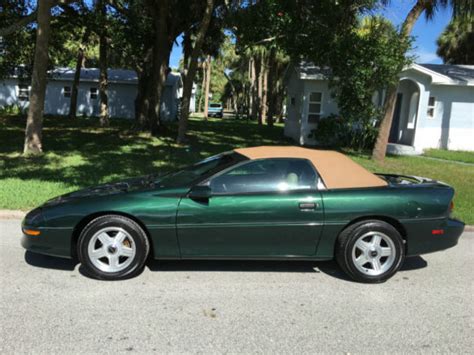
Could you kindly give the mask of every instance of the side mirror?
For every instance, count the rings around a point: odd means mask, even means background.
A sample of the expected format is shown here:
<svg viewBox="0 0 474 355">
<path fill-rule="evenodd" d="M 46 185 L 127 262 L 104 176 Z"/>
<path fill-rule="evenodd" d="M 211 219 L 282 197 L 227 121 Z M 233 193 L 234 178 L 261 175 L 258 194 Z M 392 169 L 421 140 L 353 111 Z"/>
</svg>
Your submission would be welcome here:
<svg viewBox="0 0 474 355">
<path fill-rule="evenodd" d="M 188 194 L 189 198 L 196 200 L 208 200 L 211 196 L 211 188 L 208 186 L 200 186 L 199 185 L 192 187 L 192 188 Z"/>
</svg>

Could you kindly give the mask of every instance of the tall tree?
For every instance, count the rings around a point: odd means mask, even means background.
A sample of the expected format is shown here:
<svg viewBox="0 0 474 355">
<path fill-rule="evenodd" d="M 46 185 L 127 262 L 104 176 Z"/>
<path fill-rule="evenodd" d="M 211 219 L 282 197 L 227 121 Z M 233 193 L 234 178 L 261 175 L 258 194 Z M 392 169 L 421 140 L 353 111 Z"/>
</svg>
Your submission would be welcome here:
<svg viewBox="0 0 474 355">
<path fill-rule="evenodd" d="M 84 34 L 78 50 L 75 71 L 72 85 L 71 90 L 71 94 L 69 112 L 69 118 L 74 119 L 76 118 L 77 110 L 77 104 L 78 90 L 80 81 L 81 71 L 84 67 L 85 61 L 85 47 L 90 35 L 90 31 L 88 27 L 84 30 Z"/>
<path fill-rule="evenodd" d="M 202 80 L 200 88 L 200 93 L 199 98 L 197 111 L 200 112 L 204 112 L 203 105 L 202 107 L 204 95 L 204 90 L 206 83 L 206 78 L 207 70 L 206 66 L 207 64 L 207 60 L 203 60 L 201 64 Z"/>
<path fill-rule="evenodd" d="M 107 54 L 108 50 L 107 37 L 107 6 L 105 0 L 98 0 L 97 4 L 99 16 L 98 26 L 99 24 L 99 108 L 100 122 L 101 126 L 109 126 L 108 101 L 108 96 L 107 92 L 108 82 L 108 65 Z"/>
<path fill-rule="evenodd" d="M 156 134 L 161 125 L 161 99 L 168 71 L 168 64 L 172 46 L 176 36 L 171 35 L 170 30 L 172 26 L 173 17 L 169 15 L 174 12 L 172 8 L 172 0 L 156 0 L 152 1 L 151 8 L 154 19 L 154 39 L 152 57 L 151 90 L 149 115 L 151 119 L 151 133 Z"/>
<path fill-rule="evenodd" d="M 205 68 L 206 72 L 205 73 L 205 82 L 203 94 L 204 98 L 204 107 L 203 111 L 205 120 L 209 119 L 208 118 L 209 99 L 210 91 L 210 86 L 212 70 L 212 65 L 211 56 L 207 55 L 205 62 L 206 63 Z"/>
<path fill-rule="evenodd" d="M 386 96 L 384 106 L 384 115 L 380 124 L 377 139 L 372 154 L 372 159 L 379 162 L 383 162 L 386 153 L 389 135 L 392 123 L 393 114 L 397 96 L 398 82 L 394 82 L 389 84 L 386 90 Z M 417 0 L 415 4 L 409 12 L 400 29 L 399 35 L 402 40 L 408 40 L 409 37 L 416 22 L 422 13 L 425 12 L 426 18 L 431 19 L 440 6 L 446 7 L 448 3 L 448 0 Z M 397 72 L 400 72 L 404 67 L 399 67 Z"/>
<path fill-rule="evenodd" d="M 453 15 L 449 24 L 437 40 L 438 50 L 437 48 L 437 53 L 443 60 L 447 64 L 466 64 L 470 65 L 474 64 L 474 1 L 464 0 L 465 1 L 459 0 L 453 3 Z"/>
<path fill-rule="evenodd" d="M 24 148 L 24 155 L 37 155 L 42 153 L 42 131 L 44 104 L 47 77 L 48 55 L 48 47 L 50 36 L 51 8 L 53 4 L 53 0 L 44 0 L 38 2 L 37 29 L 36 44 L 33 69 L 29 108 L 27 117 Z"/>
</svg>

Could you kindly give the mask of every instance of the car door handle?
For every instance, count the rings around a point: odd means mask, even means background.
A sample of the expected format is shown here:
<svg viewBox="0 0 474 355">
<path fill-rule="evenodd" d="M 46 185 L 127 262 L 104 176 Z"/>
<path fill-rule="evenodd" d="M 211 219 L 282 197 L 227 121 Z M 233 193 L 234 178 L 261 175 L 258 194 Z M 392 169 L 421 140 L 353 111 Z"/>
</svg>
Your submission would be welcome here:
<svg viewBox="0 0 474 355">
<path fill-rule="evenodd" d="M 300 202 L 299 205 L 299 209 L 302 210 L 314 210 L 318 208 L 319 208 L 319 203 L 309 202 Z"/>
</svg>

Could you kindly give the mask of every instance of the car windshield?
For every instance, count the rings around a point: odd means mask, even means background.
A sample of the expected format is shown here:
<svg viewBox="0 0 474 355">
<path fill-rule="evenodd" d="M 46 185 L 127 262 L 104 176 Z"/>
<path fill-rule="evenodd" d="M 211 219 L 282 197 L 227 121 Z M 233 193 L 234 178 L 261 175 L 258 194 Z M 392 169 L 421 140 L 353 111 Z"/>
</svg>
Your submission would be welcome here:
<svg viewBox="0 0 474 355">
<path fill-rule="evenodd" d="M 177 171 L 175 171 L 158 178 L 155 182 L 156 186 L 166 188 L 188 186 L 197 181 L 201 180 L 218 172 L 223 169 L 231 166 L 241 161 L 246 159 L 245 157 L 232 151 L 210 157 L 193 165 L 189 166 Z"/>
<path fill-rule="evenodd" d="M 220 108 L 221 106 L 221 104 L 210 104 L 210 107 L 213 108 Z"/>
</svg>

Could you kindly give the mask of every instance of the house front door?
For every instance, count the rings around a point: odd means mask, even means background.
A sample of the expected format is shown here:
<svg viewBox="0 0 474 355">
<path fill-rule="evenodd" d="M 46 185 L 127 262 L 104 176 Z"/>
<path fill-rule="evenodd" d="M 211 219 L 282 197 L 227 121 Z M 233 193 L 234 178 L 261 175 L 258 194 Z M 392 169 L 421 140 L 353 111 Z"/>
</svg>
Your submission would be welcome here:
<svg viewBox="0 0 474 355">
<path fill-rule="evenodd" d="M 398 92 L 397 96 L 396 103 L 393 115 L 391 129 L 389 137 L 389 143 L 399 143 L 399 139 L 400 137 L 399 132 L 400 128 L 401 106 L 402 108 L 403 94 Z"/>
</svg>

